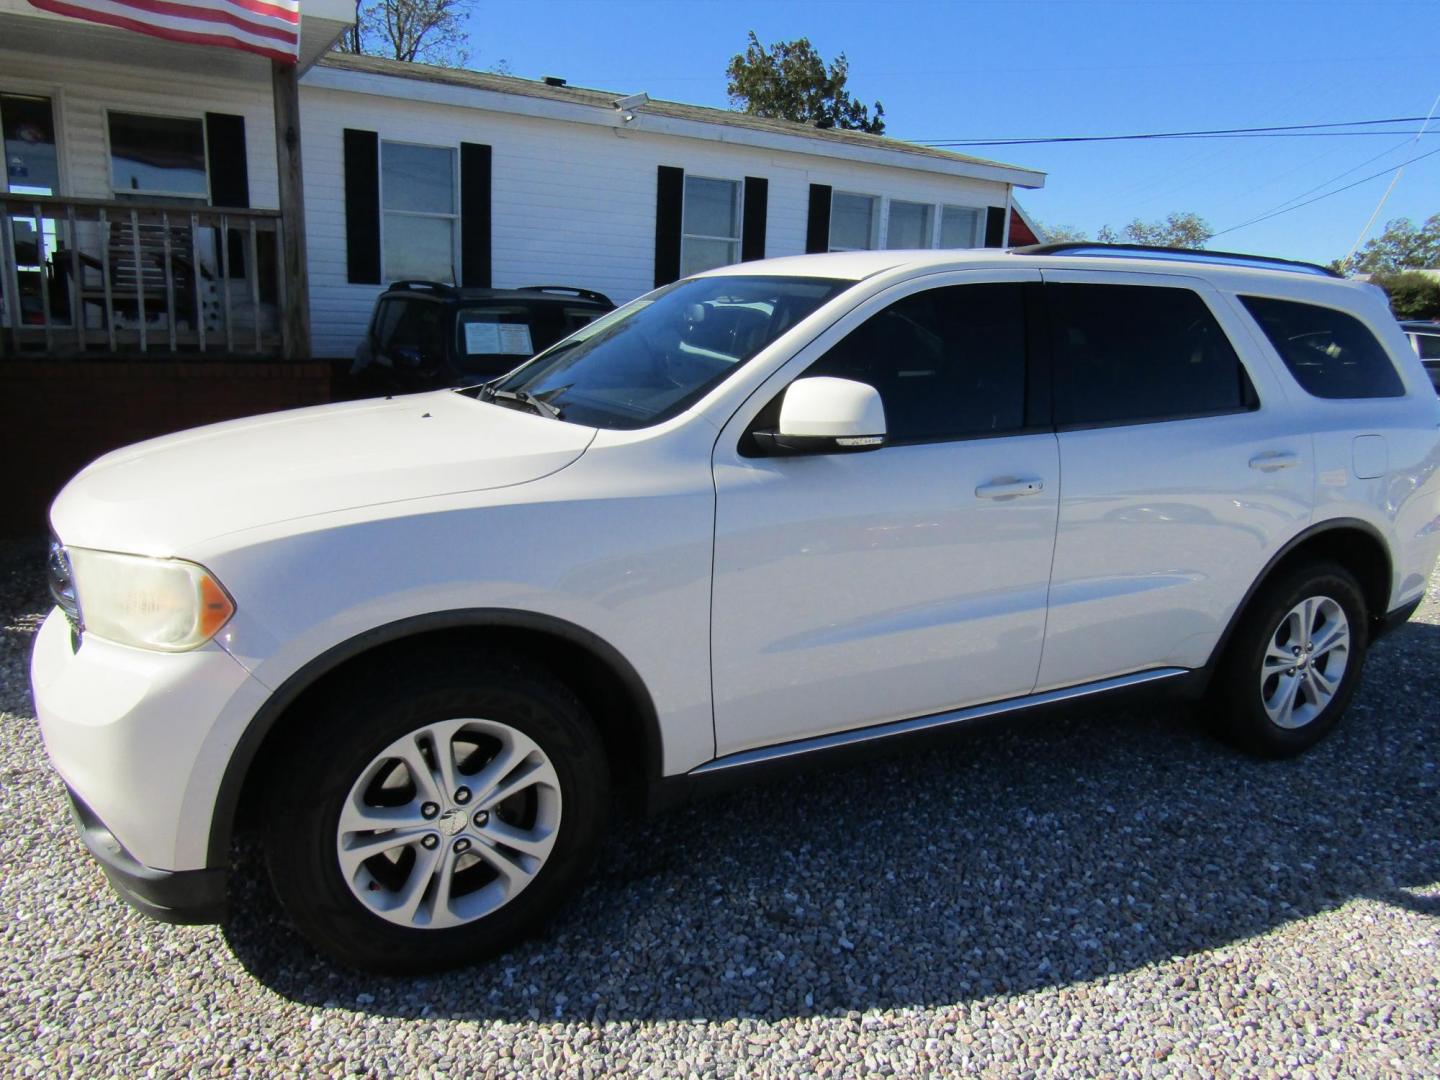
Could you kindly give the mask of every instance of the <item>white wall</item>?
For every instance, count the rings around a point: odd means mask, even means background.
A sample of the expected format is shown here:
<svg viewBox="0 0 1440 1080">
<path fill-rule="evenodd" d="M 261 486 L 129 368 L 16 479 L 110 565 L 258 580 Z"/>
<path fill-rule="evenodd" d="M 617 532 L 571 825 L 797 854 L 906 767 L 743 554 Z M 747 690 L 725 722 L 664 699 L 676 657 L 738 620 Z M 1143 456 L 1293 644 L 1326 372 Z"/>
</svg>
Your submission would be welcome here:
<svg viewBox="0 0 1440 1080">
<path fill-rule="evenodd" d="M 200 118 L 208 111 L 245 116 L 250 206 L 271 209 L 278 206 L 272 103 L 268 79 L 247 81 L 179 73 L 157 68 L 71 59 L 57 62 L 54 58 L 0 49 L 0 91 L 49 95 L 54 100 L 60 141 L 62 194 L 75 197 L 112 198 L 107 150 L 105 109 Z"/>
<path fill-rule="evenodd" d="M 1005 184 L 682 137 L 507 114 L 443 104 L 415 102 L 301 85 L 301 107 L 314 352 L 323 357 L 350 355 L 362 334 L 380 286 L 350 285 L 346 277 L 342 134 L 345 127 L 376 131 L 381 139 L 449 146 L 472 141 L 492 146 L 492 285 L 564 284 L 596 289 L 620 303 L 653 288 L 657 165 L 682 166 L 688 173 L 739 180 L 749 174 L 769 180 L 767 256 L 804 253 L 810 184 L 916 201 L 980 207 L 1006 205 Z"/>
</svg>

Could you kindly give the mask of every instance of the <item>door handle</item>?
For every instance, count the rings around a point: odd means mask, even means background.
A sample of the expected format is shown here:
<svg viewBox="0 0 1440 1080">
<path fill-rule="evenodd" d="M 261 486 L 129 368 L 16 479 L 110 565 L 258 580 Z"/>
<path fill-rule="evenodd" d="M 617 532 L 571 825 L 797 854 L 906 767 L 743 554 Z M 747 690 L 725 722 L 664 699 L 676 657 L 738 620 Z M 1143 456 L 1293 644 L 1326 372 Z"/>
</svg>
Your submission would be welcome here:
<svg viewBox="0 0 1440 1080">
<path fill-rule="evenodd" d="M 1277 451 L 1258 454 L 1250 459 L 1249 466 L 1253 469 L 1266 472 L 1271 472 L 1298 466 L 1300 459 L 1296 453 Z"/>
<path fill-rule="evenodd" d="M 975 490 L 975 495 L 980 498 L 996 499 L 1036 494 L 1043 490 L 1043 481 L 1037 478 L 995 481 L 980 485 Z"/>
</svg>

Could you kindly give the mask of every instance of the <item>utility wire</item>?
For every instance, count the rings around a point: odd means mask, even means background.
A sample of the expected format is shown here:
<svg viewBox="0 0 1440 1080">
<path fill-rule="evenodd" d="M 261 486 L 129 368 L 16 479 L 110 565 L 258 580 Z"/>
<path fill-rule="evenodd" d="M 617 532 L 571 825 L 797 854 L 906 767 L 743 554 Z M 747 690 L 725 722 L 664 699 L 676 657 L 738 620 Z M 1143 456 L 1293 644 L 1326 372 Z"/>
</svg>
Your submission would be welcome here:
<svg viewBox="0 0 1440 1080">
<path fill-rule="evenodd" d="M 966 140 L 907 140 L 918 144 L 941 147 L 954 146 L 988 146 L 1176 139 L 1203 137 L 1236 137 L 1311 131 L 1322 129 L 1375 126 L 1387 124 L 1421 122 L 1427 117 L 1413 116 L 1352 121 L 1221 129 L 1204 129 L 1185 131 L 1154 132 L 1114 135 L 1099 135 L 980 139 Z M 1362 132 L 1329 132 L 1329 134 L 1365 134 Z M 1414 133 L 1407 131 L 1397 133 L 1409 135 Z"/>
<path fill-rule="evenodd" d="M 1264 214 L 1236 225 L 1209 234 L 1208 240 L 1290 212 L 1323 200 L 1389 174 L 1392 170 L 1388 167 L 1383 170 L 1302 202 Z M 1419 155 L 1400 163 L 1399 168 L 1440 153 L 1440 147 Z"/>
<path fill-rule="evenodd" d="M 1373 226 L 1381 211 L 1403 174 L 1405 165 L 1402 163 L 1396 170 L 1393 177 L 1342 263 L 1348 264 L 1358 250 L 1365 237 Z M 1437 95 L 1420 129 L 1416 132 L 1414 142 L 1418 146 L 1421 137 L 1425 135 L 1436 110 L 1440 105 L 1440 95 Z"/>
</svg>

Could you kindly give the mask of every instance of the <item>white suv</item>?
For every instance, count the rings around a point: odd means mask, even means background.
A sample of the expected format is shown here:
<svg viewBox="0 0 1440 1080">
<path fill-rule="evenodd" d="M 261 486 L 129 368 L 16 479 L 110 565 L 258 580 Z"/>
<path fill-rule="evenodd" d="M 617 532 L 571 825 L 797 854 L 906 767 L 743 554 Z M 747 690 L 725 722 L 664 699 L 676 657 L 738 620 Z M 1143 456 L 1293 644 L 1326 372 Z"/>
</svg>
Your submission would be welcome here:
<svg viewBox="0 0 1440 1080">
<path fill-rule="evenodd" d="M 1440 548 L 1440 401 L 1377 290 L 1281 261 L 1065 247 L 1004 252 L 866 252 L 734 265 L 662 288 L 589 325 L 494 385 L 300 410 L 188 431 L 109 454 L 77 476 L 54 502 L 51 568 L 58 601 L 35 645 L 32 681 L 48 752 L 71 792 L 84 839 L 124 897 L 157 917 L 202 921 L 222 914 L 233 830 L 255 820 L 282 903 L 316 947 L 350 965 L 401 972 L 465 963 L 508 946 L 573 892 L 599 846 L 613 791 L 638 792 L 651 807 L 778 763 L 808 762 L 996 716 L 1150 690 L 1199 699 L 1221 732 L 1264 755 L 1296 753 L 1333 728 L 1354 692 L 1367 645 L 1417 607 Z"/>
</svg>

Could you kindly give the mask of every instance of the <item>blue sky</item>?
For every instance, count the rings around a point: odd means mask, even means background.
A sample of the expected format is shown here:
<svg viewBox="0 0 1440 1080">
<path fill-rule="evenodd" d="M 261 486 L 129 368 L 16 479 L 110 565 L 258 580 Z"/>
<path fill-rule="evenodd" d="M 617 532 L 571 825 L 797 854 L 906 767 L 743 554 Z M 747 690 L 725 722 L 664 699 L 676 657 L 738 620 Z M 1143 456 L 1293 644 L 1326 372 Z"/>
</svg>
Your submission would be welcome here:
<svg viewBox="0 0 1440 1080">
<path fill-rule="evenodd" d="M 807 35 L 827 59 L 843 51 L 851 62 L 851 92 L 885 104 L 888 135 L 917 140 L 1069 135 L 1293 124 L 1426 115 L 1440 90 L 1440 0 L 825 0 L 821 3 L 724 0 L 476 0 L 471 23 L 471 66 L 485 69 L 504 58 L 517 76 L 560 75 L 574 84 L 725 107 L 725 67 L 752 27 L 764 43 Z M 1020 197 L 1038 220 L 1089 230 L 1188 210 L 1202 214 L 1217 231 L 1261 215 L 1315 187 L 1318 195 L 1440 146 L 1440 133 L 1415 141 L 1391 135 L 1007 147 L 968 151 L 1047 171 L 1047 188 Z M 1349 251 L 1389 183 L 1389 174 L 1348 191 L 1216 239 L 1212 246 L 1322 261 Z M 1440 210 L 1440 154 L 1407 167 L 1371 233 L 1396 216 L 1421 220 Z"/>
</svg>

